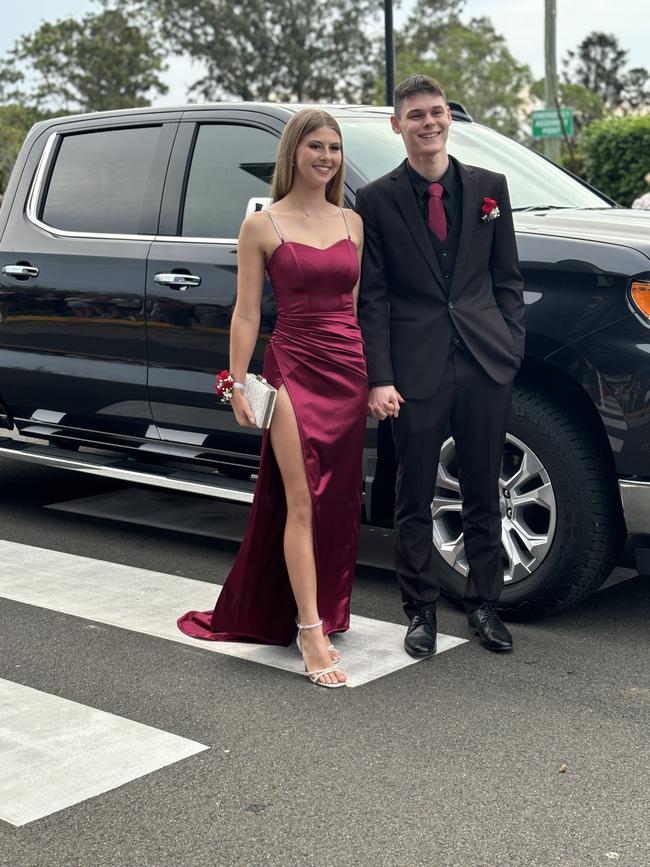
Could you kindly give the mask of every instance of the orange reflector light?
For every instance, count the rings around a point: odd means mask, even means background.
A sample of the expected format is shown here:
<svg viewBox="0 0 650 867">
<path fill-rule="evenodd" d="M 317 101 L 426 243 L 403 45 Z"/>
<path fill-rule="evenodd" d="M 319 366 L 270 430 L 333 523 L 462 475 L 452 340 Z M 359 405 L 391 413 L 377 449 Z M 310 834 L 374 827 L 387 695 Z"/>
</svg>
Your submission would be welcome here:
<svg viewBox="0 0 650 867">
<path fill-rule="evenodd" d="M 631 297 L 637 307 L 646 317 L 650 318 L 650 282 L 633 282 L 631 288 Z"/>
</svg>

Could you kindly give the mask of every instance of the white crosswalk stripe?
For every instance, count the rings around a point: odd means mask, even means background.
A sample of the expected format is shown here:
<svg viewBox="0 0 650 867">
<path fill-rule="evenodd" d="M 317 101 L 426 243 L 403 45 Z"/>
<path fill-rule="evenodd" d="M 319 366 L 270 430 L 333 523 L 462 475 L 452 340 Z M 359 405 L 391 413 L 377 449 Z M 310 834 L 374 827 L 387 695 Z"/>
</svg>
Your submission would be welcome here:
<svg viewBox="0 0 650 867">
<path fill-rule="evenodd" d="M 246 643 L 198 641 L 182 634 L 177 628 L 176 619 L 189 609 L 206 610 L 213 608 L 220 586 L 209 583 L 6 541 L 0 541 L 0 597 L 161 638 L 202 648 L 207 651 L 233 656 L 301 674 L 302 662 L 295 648 L 272 647 Z M 335 637 L 335 643 L 345 654 L 348 686 L 356 687 L 417 662 L 405 654 L 403 647 L 404 625 L 352 615 L 350 632 Z M 438 654 L 464 643 L 465 639 L 439 634 Z"/>
<path fill-rule="evenodd" d="M 18 827 L 93 797 L 209 748 L 200 743 L 94 708 L 0 678 L 0 819 Z M 245 643 L 202 642 L 187 637 L 177 629 L 176 618 L 188 609 L 210 610 L 220 590 L 219 585 L 18 543 L 0 540 L 0 598 L 159 638 L 301 674 L 304 668 L 296 648 L 269 647 Z M 336 645 L 344 652 L 349 686 L 356 687 L 416 663 L 403 650 L 404 626 L 352 615 L 350 632 L 335 638 Z M 440 634 L 438 654 L 466 642 L 462 639 Z"/>
<path fill-rule="evenodd" d="M 205 745 L 96 709 L 24 686 L 0 679 L 0 819 L 16 826 L 21 826 L 112 789 L 209 748 Z"/>
</svg>

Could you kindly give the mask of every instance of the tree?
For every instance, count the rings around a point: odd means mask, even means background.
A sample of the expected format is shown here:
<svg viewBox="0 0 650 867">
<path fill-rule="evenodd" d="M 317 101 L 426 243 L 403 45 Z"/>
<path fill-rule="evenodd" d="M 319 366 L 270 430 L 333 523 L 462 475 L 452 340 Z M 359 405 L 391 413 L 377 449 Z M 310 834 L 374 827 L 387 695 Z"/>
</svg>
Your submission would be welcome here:
<svg viewBox="0 0 650 867">
<path fill-rule="evenodd" d="M 0 106 L 0 138 L 2 142 L 2 149 L 0 149 L 0 194 L 5 191 L 13 165 L 26 135 L 32 126 L 42 117 L 37 109 L 14 104 Z"/>
<path fill-rule="evenodd" d="M 523 94 L 532 79 L 528 66 L 517 62 L 507 48 L 504 37 L 497 33 L 488 18 L 473 18 L 464 25 L 457 16 L 458 4 L 446 4 L 436 22 L 427 17 L 425 27 L 418 29 L 415 25 L 417 15 L 422 15 L 431 4 L 424 1 L 418 5 L 400 35 L 400 46 L 396 55 L 396 68 L 400 78 L 414 72 L 427 73 L 441 82 L 449 99 L 460 101 L 477 120 L 509 135 L 517 135 L 520 124 L 519 115 L 523 106 Z M 430 30 L 429 36 L 422 42 L 423 30 Z"/>
<path fill-rule="evenodd" d="M 648 169 L 648 155 L 650 151 L 650 115 L 602 119 L 593 123 L 586 128 L 581 136 L 580 143 L 583 154 L 584 177 L 592 184 L 620 203 L 629 206 L 632 202 L 644 189 L 644 177 Z"/>
<path fill-rule="evenodd" d="M 29 88 L 21 90 L 22 101 L 40 108 L 62 108 L 68 111 L 94 111 L 150 105 L 148 96 L 151 92 L 163 94 L 169 90 L 158 75 L 163 71 L 162 48 L 151 31 L 130 22 L 122 10 L 105 8 L 101 12 L 89 14 L 79 20 L 71 17 L 53 23 L 45 22 L 35 33 L 20 38 L 11 54 L 10 63 L 26 69 L 26 74 L 21 76 L 23 85 L 28 82 Z"/>
<path fill-rule="evenodd" d="M 168 44 L 204 65 L 207 71 L 205 76 L 193 85 L 193 92 L 206 99 L 234 96 L 246 100 L 346 100 L 357 101 L 370 91 L 372 80 L 372 61 L 378 51 L 363 27 L 382 6 L 380 0 L 214 0 L 160 0 L 155 4 L 141 0 L 120 0 L 121 6 L 133 14 L 157 21 L 161 34 Z"/>
<path fill-rule="evenodd" d="M 23 72 L 16 68 L 13 60 L 2 60 L 0 63 L 0 106 L 17 101 L 20 97 L 20 86 L 24 78 Z"/>
<path fill-rule="evenodd" d="M 605 106 L 611 110 L 621 108 L 623 112 L 634 111 L 650 103 L 650 93 L 647 87 L 649 72 L 640 66 L 625 72 L 629 52 L 621 48 L 615 36 L 599 32 L 592 32 L 583 41 L 575 51 L 569 51 L 563 61 L 563 77 L 567 83 L 577 83 L 599 96 Z"/>
<path fill-rule="evenodd" d="M 599 95 L 605 104 L 612 106 L 620 105 L 622 86 L 622 71 L 626 64 L 628 51 L 621 49 L 615 37 L 601 32 L 593 32 L 587 36 L 575 51 L 568 51 L 563 63 L 564 77 L 567 82 L 575 81 L 590 91 Z"/>
<path fill-rule="evenodd" d="M 650 105 L 650 73 L 644 67 L 636 67 L 629 70 L 626 74 L 624 81 L 624 88 L 623 92 L 625 102 L 633 113 Z"/>
<path fill-rule="evenodd" d="M 453 23 L 459 23 L 462 10 L 465 4 L 465 0 L 418 0 L 404 25 L 395 35 L 396 52 L 404 52 L 425 58 L 430 52 L 433 45 L 440 39 L 442 30 Z"/>
</svg>

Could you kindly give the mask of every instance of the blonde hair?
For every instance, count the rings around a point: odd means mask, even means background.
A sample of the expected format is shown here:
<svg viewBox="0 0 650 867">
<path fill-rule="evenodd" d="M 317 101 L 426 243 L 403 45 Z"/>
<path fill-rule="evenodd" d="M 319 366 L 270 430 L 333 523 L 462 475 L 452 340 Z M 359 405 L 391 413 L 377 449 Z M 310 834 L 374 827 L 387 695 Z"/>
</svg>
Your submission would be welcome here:
<svg viewBox="0 0 650 867">
<path fill-rule="evenodd" d="M 294 163 L 297 147 L 305 136 L 322 127 L 329 127 L 342 138 L 339 125 L 335 118 L 327 112 L 319 109 L 303 109 L 295 114 L 286 125 L 279 143 L 277 158 L 272 180 L 271 195 L 273 202 L 279 201 L 289 193 L 294 179 Z M 335 175 L 327 184 L 325 193 L 327 201 L 340 207 L 344 205 L 344 163 L 342 158 L 341 164 Z"/>
</svg>

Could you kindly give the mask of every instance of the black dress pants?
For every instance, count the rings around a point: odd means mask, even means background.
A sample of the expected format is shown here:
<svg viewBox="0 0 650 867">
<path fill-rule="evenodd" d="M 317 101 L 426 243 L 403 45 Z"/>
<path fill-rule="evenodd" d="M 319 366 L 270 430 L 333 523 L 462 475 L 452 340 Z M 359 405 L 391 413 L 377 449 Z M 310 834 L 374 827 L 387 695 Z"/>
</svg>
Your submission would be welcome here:
<svg viewBox="0 0 650 867">
<path fill-rule="evenodd" d="M 454 347 L 450 352 L 440 386 L 433 396 L 425 400 L 406 400 L 392 426 L 398 466 L 395 504 L 396 569 L 406 613 L 410 618 L 419 606 L 435 603 L 440 594 L 439 582 L 432 565 L 432 521 L 431 506 L 435 490 L 440 449 L 449 431 L 454 438 L 459 467 L 459 479 L 463 500 L 462 521 L 466 557 L 469 567 L 465 598 L 468 611 L 485 601 L 497 601 L 503 587 L 503 567 L 501 551 L 501 518 L 498 483 L 507 422 L 511 402 L 512 382 L 502 385 L 495 383 L 466 349 Z"/>
</svg>

